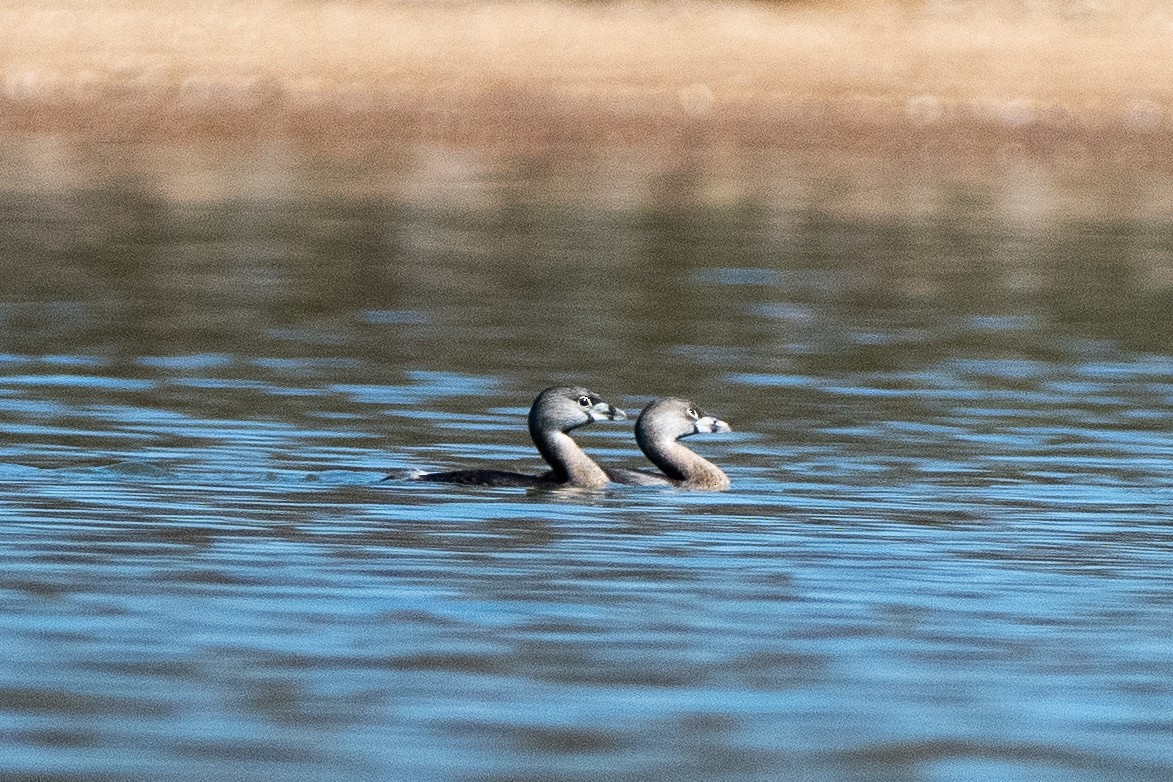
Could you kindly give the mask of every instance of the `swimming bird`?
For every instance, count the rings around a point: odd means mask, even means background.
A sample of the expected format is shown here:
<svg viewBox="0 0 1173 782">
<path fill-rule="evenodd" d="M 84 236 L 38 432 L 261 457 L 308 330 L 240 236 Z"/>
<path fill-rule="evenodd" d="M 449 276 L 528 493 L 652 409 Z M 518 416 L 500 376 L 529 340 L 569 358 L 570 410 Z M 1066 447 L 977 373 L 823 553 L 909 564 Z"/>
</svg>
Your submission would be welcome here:
<svg viewBox="0 0 1173 782">
<path fill-rule="evenodd" d="M 551 470 L 537 475 L 490 469 L 472 469 L 416 475 L 415 480 L 482 486 L 521 487 L 559 487 L 602 488 L 610 481 L 606 474 L 574 441 L 569 434 L 572 430 L 599 420 L 620 420 L 627 417 L 623 410 L 615 407 L 590 390 L 581 387 L 558 386 L 545 389 L 535 398 L 528 415 L 528 428 L 532 440 Z"/>
<path fill-rule="evenodd" d="M 665 398 L 654 401 L 642 410 L 636 422 L 635 433 L 638 446 L 645 455 L 663 474 L 621 468 L 608 470 L 607 474 L 613 482 L 638 485 L 672 485 L 682 488 L 718 491 L 729 490 L 730 480 L 722 470 L 679 442 L 682 438 L 699 433 L 732 431 L 728 423 L 704 411 L 694 403 L 681 398 Z"/>
</svg>

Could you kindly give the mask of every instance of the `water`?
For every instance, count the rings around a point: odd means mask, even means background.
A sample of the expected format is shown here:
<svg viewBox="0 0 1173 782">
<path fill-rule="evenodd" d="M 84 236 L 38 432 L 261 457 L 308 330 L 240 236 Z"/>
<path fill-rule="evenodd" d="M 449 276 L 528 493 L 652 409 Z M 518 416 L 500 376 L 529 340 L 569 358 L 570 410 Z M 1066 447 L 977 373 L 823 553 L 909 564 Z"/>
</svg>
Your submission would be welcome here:
<svg viewBox="0 0 1173 782">
<path fill-rule="evenodd" d="M 1161 215 L 1173 188 L 1157 175 L 1062 175 L 1021 161 L 968 172 L 866 161 L 783 161 L 766 156 L 675 161 L 631 155 L 560 161 L 421 149 L 358 162 L 281 148 L 92 150 L 34 139 L 0 161 L 14 179 L 0 199 L 0 552 L 0 778 L 7 780 L 943 780 L 1165 780 L 1173 776 L 1173 434 L 1173 233 Z M 631 411 L 656 395 L 686 394 L 733 423 L 734 433 L 689 441 L 730 473 L 734 488 L 724 495 L 622 487 L 602 492 L 495 490 L 379 481 L 390 470 L 483 466 L 540 468 L 523 430 L 526 405 L 542 386 L 581 381 Z M 577 439 L 603 463 L 640 466 L 628 423 L 590 426 Z"/>
</svg>

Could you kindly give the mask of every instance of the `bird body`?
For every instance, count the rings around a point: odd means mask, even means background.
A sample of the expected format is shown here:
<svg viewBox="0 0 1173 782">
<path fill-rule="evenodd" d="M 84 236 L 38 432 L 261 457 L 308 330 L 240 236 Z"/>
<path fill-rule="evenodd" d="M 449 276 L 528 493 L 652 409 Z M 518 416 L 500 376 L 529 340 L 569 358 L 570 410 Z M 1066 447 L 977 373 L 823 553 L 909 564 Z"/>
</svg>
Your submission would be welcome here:
<svg viewBox="0 0 1173 782">
<path fill-rule="evenodd" d="M 722 470 L 679 442 L 684 437 L 703 432 L 730 432 L 731 428 L 728 423 L 705 412 L 688 400 L 677 398 L 666 398 L 653 401 L 639 414 L 635 429 L 637 444 L 648 459 L 661 471 L 662 475 L 624 468 L 608 470 L 608 475 L 614 482 L 636 485 L 672 485 L 682 488 L 721 491 L 727 490 L 730 486 L 729 478 Z"/>
<path fill-rule="evenodd" d="M 590 390 L 581 387 L 558 386 L 545 389 L 535 399 L 528 414 L 528 427 L 530 435 L 539 452 L 551 469 L 538 475 L 491 469 L 474 469 L 420 474 L 415 480 L 479 486 L 602 488 L 609 483 L 608 475 L 575 442 L 569 434 L 572 430 L 599 420 L 620 420 L 626 418 L 624 411 L 615 407 Z"/>
</svg>

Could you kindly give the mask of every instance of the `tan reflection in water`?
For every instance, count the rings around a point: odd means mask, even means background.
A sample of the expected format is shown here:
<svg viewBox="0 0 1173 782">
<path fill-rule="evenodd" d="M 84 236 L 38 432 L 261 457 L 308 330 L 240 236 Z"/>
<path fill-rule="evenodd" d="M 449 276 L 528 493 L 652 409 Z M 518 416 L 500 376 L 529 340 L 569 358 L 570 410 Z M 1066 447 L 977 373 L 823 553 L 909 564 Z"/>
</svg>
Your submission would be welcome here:
<svg viewBox="0 0 1173 782">
<path fill-rule="evenodd" d="M 864 149 L 898 154 L 1037 152 L 1067 157 L 1109 156 L 1130 165 L 1162 165 L 1173 86 L 1173 58 L 1166 57 L 1170 21 L 1161 4 L 1144 2 L 1044 5 L 937 3 L 558 3 L 554 2 L 452 3 L 263 0 L 254 3 L 49 0 L 0 4 L 0 130 L 79 133 L 108 140 L 191 136 L 286 137 L 352 145 L 409 139 L 515 146 L 669 144 Z"/>
</svg>

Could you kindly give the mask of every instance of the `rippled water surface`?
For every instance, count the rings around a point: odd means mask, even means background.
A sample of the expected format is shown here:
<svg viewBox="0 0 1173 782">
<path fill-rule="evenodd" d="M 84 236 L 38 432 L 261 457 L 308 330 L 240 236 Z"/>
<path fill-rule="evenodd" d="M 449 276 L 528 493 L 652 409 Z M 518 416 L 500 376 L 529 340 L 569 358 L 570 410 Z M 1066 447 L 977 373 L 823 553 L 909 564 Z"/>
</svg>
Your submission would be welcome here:
<svg viewBox="0 0 1173 782">
<path fill-rule="evenodd" d="M 629 152 L 573 162 L 418 149 L 376 160 L 327 161 L 285 149 L 79 149 L 37 140 L 2 159 L 10 187 L 0 194 L 0 755 L 4 780 L 1043 780 L 1165 780 L 1173 778 L 1173 258 L 1172 186 L 1156 176 L 1060 178 L 1022 162 L 963 176 L 915 166 L 720 158 L 654 165 Z M 731 422 L 735 432 L 688 441 L 731 474 L 733 490 L 719 494 L 622 487 L 596 492 L 464 488 L 380 479 L 391 471 L 479 466 L 539 470 L 523 416 L 539 388 L 581 382 L 632 412 L 654 396 L 687 394 Z M 641 466 L 629 422 L 581 429 L 577 440 L 603 464 Z"/>
</svg>

